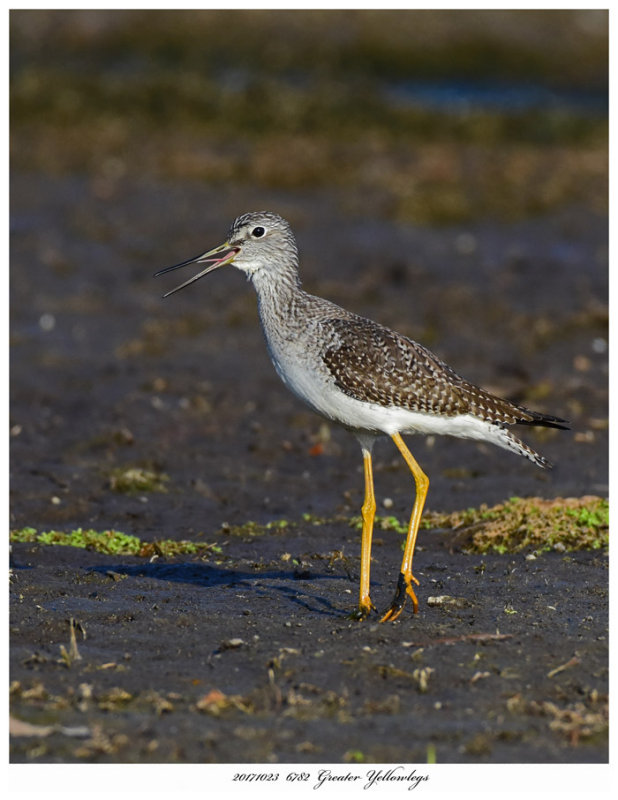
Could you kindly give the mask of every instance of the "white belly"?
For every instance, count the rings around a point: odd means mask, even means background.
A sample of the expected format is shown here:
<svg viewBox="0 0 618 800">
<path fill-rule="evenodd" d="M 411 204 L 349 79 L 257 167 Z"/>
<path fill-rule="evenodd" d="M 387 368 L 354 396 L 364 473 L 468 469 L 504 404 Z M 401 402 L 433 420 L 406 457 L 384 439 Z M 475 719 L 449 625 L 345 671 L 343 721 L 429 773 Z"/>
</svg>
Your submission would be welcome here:
<svg viewBox="0 0 618 800">
<path fill-rule="evenodd" d="M 387 407 L 360 401 L 344 393 L 336 386 L 335 381 L 324 373 L 316 374 L 305 369 L 301 353 L 292 356 L 288 348 L 276 348 L 269 342 L 269 351 L 275 368 L 285 385 L 298 397 L 315 411 L 326 418 L 351 429 L 389 435 L 396 433 L 410 434 L 415 433 L 445 435 L 491 441 L 504 446 L 500 440 L 502 429 L 470 414 L 454 416 L 438 415 L 412 411 L 395 407 Z"/>
</svg>

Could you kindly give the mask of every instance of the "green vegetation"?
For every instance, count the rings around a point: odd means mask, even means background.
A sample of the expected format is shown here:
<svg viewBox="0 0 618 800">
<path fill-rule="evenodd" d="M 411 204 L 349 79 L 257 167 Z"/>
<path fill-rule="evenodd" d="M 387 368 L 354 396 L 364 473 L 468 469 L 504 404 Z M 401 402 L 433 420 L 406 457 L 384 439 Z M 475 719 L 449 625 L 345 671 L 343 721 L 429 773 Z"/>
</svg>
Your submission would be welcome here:
<svg viewBox="0 0 618 800">
<path fill-rule="evenodd" d="M 366 763 L 367 759 L 366 755 L 360 750 L 349 750 L 344 754 L 343 758 L 344 762 L 351 763 Z"/>
<path fill-rule="evenodd" d="M 10 532 L 10 542 L 21 542 L 78 547 L 102 553 L 121 555 L 133 555 L 145 557 L 160 556 L 173 556 L 187 554 L 221 553 L 221 548 L 215 543 L 198 543 L 186 540 L 160 540 L 152 542 L 145 541 L 135 536 L 112 530 L 101 531 L 77 529 L 69 532 L 55 531 L 38 532 L 32 526 Z"/>
<path fill-rule="evenodd" d="M 551 501 L 538 498 L 511 498 L 504 503 L 489 507 L 484 504 L 477 508 L 471 508 L 446 514 L 438 512 L 426 511 L 421 521 L 421 528 L 426 530 L 439 529 L 451 529 L 462 533 L 462 547 L 468 552 L 484 553 L 491 552 L 501 553 L 527 551 L 542 552 L 554 549 L 564 551 L 606 548 L 609 540 L 609 500 L 592 496 L 579 498 L 559 498 Z M 339 516 L 327 518 L 306 513 L 300 522 L 280 520 L 262 524 L 250 522 L 240 526 L 223 526 L 222 533 L 251 538 L 293 528 L 297 529 L 304 524 L 317 525 L 346 523 L 360 532 L 363 519 L 358 515 L 350 517 Z M 385 516 L 376 515 L 373 529 L 406 535 L 409 522 L 391 515 Z"/>
<path fill-rule="evenodd" d="M 593 496 L 585 496 L 580 498 L 559 498 L 552 500 L 513 497 L 506 502 L 492 507 L 481 505 L 478 509 L 472 508 L 450 514 L 427 513 L 422 520 L 423 527 L 460 529 L 467 540 L 463 547 L 469 552 L 483 553 L 490 552 L 501 553 L 527 551 L 542 552 L 550 550 L 568 551 L 607 548 L 609 543 L 609 503 L 607 499 Z"/>
<path fill-rule="evenodd" d="M 392 515 L 386 516 L 381 516 L 376 514 L 374 521 L 374 530 L 393 531 L 402 534 L 406 534 L 408 529 L 407 521 L 401 521 Z M 362 518 L 360 515 L 350 518 L 349 522 L 351 526 L 359 530 L 362 530 Z"/>
<path fill-rule="evenodd" d="M 281 519 L 262 524 L 253 521 L 249 521 L 241 525 L 230 525 L 226 523 L 221 527 L 221 532 L 227 535 L 241 538 L 250 539 L 273 533 L 284 533 L 288 527 L 296 526 L 296 524 L 285 519 Z"/>
<path fill-rule="evenodd" d="M 460 547 L 470 553 L 510 553 L 524 551 L 539 553 L 551 550 L 566 551 L 607 548 L 609 541 L 609 504 L 607 499 L 593 496 L 578 498 L 558 498 L 553 500 L 514 497 L 493 507 L 484 505 L 447 514 L 429 511 L 424 514 L 421 524 L 422 529 L 450 529 L 461 534 Z M 42 544 L 81 547 L 104 553 L 127 554 L 149 557 L 154 555 L 169 556 L 189 554 L 221 553 L 221 548 L 215 543 L 199 543 L 186 540 L 161 540 L 149 542 L 115 530 L 101 531 L 77 529 L 69 532 L 56 531 L 38 532 L 32 526 L 10 532 L 11 542 L 34 542 Z M 216 538 L 235 537 L 250 539 L 302 529 L 306 526 L 346 524 L 358 530 L 362 527 L 361 518 L 340 516 L 328 518 L 305 513 L 300 521 L 281 519 L 263 523 L 249 521 L 241 525 L 223 524 Z M 375 530 L 391 531 L 404 536 L 407 532 L 407 521 L 400 521 L 395 516 L 375 516 Z"/>
</svg>

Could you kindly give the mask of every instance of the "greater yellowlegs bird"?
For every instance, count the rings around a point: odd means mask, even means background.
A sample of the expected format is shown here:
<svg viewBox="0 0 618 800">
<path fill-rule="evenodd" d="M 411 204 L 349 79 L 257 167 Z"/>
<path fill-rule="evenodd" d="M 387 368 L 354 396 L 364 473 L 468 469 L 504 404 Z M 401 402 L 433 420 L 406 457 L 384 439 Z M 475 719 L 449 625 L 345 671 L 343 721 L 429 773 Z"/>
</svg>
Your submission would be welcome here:
<svg viewBox="0 0 618 800">
<path fill-rule="evenodd" d="M 550 463 L 511 432 L 513 425 L 538 425 L 567 429 L 566 421 L 510 403 L 466 381 L 423 346 L 375 322 L 352 313 L 324 299 L 309 294 L 302 290 L 298 272 L 299 260 L 295 238 L 289 224 L 273 212 L 251 212 L 238 217 L 231 226 L 225 244 L 155 273 L 159 275 L 194 263 L 207 265 L 202 271 L 166 294 L 165 298 L 228 263 L 244 272 L 256 290 L 261 324 L 274 367 L 286 386 L 320 415 L 353 431 L 361 446 L 364 464 L 365 493 L 362 514 L 360 594 L 357 617 L 364 618 L 375 608 L 370 597 L 370 566 L 372 535 L 376 507 L 372 468 L 372 447 L 377 436 L 390 435 L 415 478 L 416 492 L 395 595 L 381 622 L 398 618 L 409 595 L 416 614 L 419 605 L 412 584 L 419 584 L 412 571 L 413 554 L 429 481 L 402 439 L 402 434 L 441 434 L 486 441 L 517 453 L 545 469 Z"/>
</svg>

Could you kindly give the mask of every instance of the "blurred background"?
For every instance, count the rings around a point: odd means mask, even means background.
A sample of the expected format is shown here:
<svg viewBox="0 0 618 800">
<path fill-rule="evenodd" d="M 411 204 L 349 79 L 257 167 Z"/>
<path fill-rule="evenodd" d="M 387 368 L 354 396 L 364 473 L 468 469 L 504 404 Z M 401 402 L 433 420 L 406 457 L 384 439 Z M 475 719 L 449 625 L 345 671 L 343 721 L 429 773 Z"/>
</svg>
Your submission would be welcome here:
<svg viewBox="0 0 618 800">
<path fill-rule="evenodd" d="M 15 12 L 11 16 L 12 166 L 57 175 L 90 173 L 101 196 L 111 197 L 121 181 L 131 176 L 197 180 L 223 186 L 231 182 L 288 190 L 322 187 L 347 190 L 350 207 L 415 224 L 455 223 L 484 216 L 510 220 L 549 211 L 576 200 L 603 211 L 605 203 L 608 30 L 605 11 L 129 11 Z"/>
<path fill-rule="evenodd" d="M 298 235 L 306 287 L 421 340 L 465 376 L 519 402 L 575 420 L 573 432 L 529 432 L 528 441 L 565 465 L 551 477 L 485 445 L 420 441 L 414 452 L 434 481 L 428 506 L 447 509 L 518 494 L 602 493 L 607 487 L 607 167 L 608 15 L 600 11 L 13 11 L 10 16 L 11 108 L 11 265 L 13 525 L 139 528 L 142 535 L 185 535 L 235 522 L 312 510 L 358 509 L 362 486 L 356 445 L 303 409 L 279 385 L 261 342 L 252 292 L 232 269 L 162 303 L 160 295 L 179 281 L 151 278 L 153 271 L 221 243 L 233 218 L 246 211 L 265 207 L 288 217 Z M 384 491 L 396 496 L 394 512 L 404 514 L 410 499 L 396 455 L 385 449 L 375 471 Z M 127 489 L 120 479 L 132 467 L 153 479 Z M 186 507 L 186 493 L 198 501 L 199 513 Z"/>
</svg>

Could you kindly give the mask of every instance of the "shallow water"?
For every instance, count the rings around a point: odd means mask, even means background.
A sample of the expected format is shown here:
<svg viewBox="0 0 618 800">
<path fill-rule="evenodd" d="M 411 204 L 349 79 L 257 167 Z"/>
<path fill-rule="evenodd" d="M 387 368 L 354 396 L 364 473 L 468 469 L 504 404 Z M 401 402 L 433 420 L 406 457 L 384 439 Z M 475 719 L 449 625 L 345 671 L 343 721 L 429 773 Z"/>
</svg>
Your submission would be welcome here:
<svg viewBox="0 0 618 800">
<path fill-rule="evenodd" d="M 541 110 L 599 116 L 606 116 L 608 112 L 608 92 L 591 90 L 587 91 L 563 90 L 547 87 L 540 83 L 535 84 L 531 82 L 513 83 L 498 81 L 452 81 L 426 82 L 410 80 L 390 85 L 383 89 L 385 95 L 394 103 L 439 111 L 446 115 L 483 111 L 496 112 L 524 112 Z"/>
</svg>

